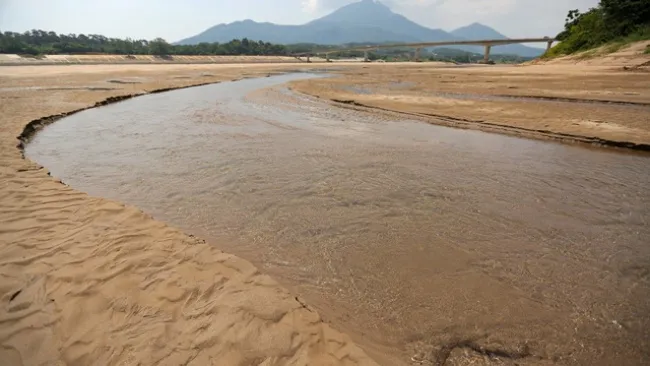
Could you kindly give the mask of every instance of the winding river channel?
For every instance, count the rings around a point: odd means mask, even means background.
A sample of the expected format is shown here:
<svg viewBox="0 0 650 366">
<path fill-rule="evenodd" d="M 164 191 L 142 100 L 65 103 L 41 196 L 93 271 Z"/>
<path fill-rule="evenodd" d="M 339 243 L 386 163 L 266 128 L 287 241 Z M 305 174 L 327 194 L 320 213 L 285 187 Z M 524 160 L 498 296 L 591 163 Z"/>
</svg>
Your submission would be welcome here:
<svg viewBox="0 0 650 366">
<path fill-rule="evenodd" d="M 26 154 L 75 189 L 135 205 L 161 220 L 203 238 L 227 252 L 246 258 L 299 295 L 335 327 L 347 332 L 378 361 L 388 364 L 442 364 L 460 347 L 492 361 L 498 359 L 526 364 L 642 364 L 650 359 L 650 156 L 436 126 L 391 116 L 334 107 L 324 101 L 290 92 L 285 82 L 325 75 L 299 73 L 204 86 L 145 96 L 72 115 L 42 130 L 26 148 Z"/>
</svg>

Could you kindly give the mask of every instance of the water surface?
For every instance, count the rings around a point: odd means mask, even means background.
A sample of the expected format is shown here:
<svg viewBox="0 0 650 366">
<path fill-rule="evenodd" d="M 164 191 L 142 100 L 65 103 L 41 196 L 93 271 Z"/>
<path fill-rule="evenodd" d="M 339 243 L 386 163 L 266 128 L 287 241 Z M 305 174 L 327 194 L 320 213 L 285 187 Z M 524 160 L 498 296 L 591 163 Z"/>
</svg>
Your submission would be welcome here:
<svg viewBox="0 0 650 366">
<path fill-rule="evenodd" d="M 294 74 L 218 84 L 146 96 L 70 116 L 44 129 L 27 147 L 26 154 L 76 189 L 137 205 L 155 217 L 203 237 L 220 248 L 246 258 L 303 297 L 337 328 L 347 331 L 380 362 L 411 364 L 411 355 L 427 364 L 440 364 L 459 348 L 472 354 L 471 342 L 492 347 L 504 359 L 516 360 L 521 364 L 540 362 L 596 364 L 640 364 L 649 360 L 650 320 L 650 158 L 644 156 L 437 126 L 418 122 L 336 108 L 315 99 L 290 93 L 282 83 L 320 75 Z"/>
</svg>

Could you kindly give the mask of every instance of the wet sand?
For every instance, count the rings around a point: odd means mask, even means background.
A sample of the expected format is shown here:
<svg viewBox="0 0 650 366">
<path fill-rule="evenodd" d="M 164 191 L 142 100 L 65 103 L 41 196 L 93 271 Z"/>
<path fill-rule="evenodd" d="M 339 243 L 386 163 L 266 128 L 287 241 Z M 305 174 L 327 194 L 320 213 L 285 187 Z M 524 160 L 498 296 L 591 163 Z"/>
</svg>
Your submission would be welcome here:
<svg viewBox="0 0 650 366">
<path fill-rule="evenodd" d="M 47 177 L 45 170 L 21 158 L 14 139 L 31 119 L 84 107 L 112 95 L 235 78 L 269 74 L 270 68 L 240 69 L 203 67 L 158 69 L 129 70 L 110 67 L 74 70 L 73 75 L 56 68 L 21 71 L 21 76 L 3 77 L 0 95 L 3 115 L 2 144 L 3 175 L 2 218 L 2 297 L 7 305 L 0 331 L 5 359 L 30 356 L 29 365 L 52 357 L 84 363 L 91 359 L 128 360 L 129 356 L 146 363 L 170 354 L 205 365 L 208 355 L 233 364 L 277 363 L 318 364 L 371 362 L 350 340 L 320 322 L 316 312 L 245 262 L 155 221 L 137 209 L 79 193 Z M 339 269 L 359 267 L 360 273 L 340 273 L 343 279 L 367 278 L 365 289 L 346 286 L 337 300 L 307 279 L 292 279 L 282 267 L 301 256 L 300 247 L 275 245 L 279 253 L 259 259 L 255 245 L 296 238 L 292 231 L 278 233 L 276 225 L 290 227 L 291 222 L 269 222 L 262 237 L 251 235 L 248 249 L 228 240 L 227 231 L 214 244 L 251 259 L 297 293 L 303 292 L 334 327 L 348 332 L 382 364 L 469 364 L 474 363 L 565 364 L 624 361 L 641 365 L 648 359 L 646 323 L 647 278 L 644 247 L 622 237 L 623 248 L 613 253 L 603 249 L 622 232 L 603 228 L 596 249 L 589 249 L 588 241 L 576 240 L 593 229 L 589 225 L 575 231 L 568 247 L 561 233 L 547 238 L 540 230 L 526 246 L 519 236 L 506 236 L 486 247 L 492 255 L 481 258 L 478 243 L 491 244 L 478 233 L 470 242 L 464 234 L 446 230 L 446 241 L 406 215 L 391 215 L 411 235 L 392 238 L 407 246 L 395 251 L 378 251 L 379 255 L 364 263 L 362 252 L 349 252 L 349 246 L 328 246 L 325 239 L 319 249 Z M 466 221 L 485 217 L 491 224 L 508 225 L 519 222 L 517 217 L 492 218 L 483 211 L 471 212 L 462 217 L 441 213 L 435 216 L 453 226 L 469 228 Z M 275 91 L 253 93 L 247 97 L 263 107 L 269 98 L 289 108 L 308 101 L 289 99 Z M 411 170 L 415 178 L 425 176 L 427 169 L 409 160 L 403 146 L 398 150 L 404 169 Z M 358 295 L 371 292 L 409 302 L 364 304 Z M 358 160 L 360 170 L 381 167 L 395 152 L 390 148 L 370 162 Z M 425 331 L 405 337 L 404 320 L 427 319 Z M 129 341 L 102 338 L 94 324 L 109 323 L 114 334 L 131 336 Z M 354 161 L 355 149 L 332 160 L 323 151 L 307 157 L 315 161 Z M 423 274 L 433 282 L 409 284 L 409 268 L 428 268 Z M 376 340 L 392 329 L 399 330 L 394 336 L 404 348 L 400 350 Z M 381 272 L 394 274 L 391 283 L 383 283 L 373 272 L 386 263 L 392 264 Z M 370 331 L 359 332 L 359 326 L 379 313 L 389 315 L 370 325 Z M 357 210 L 364 208 L 362 197 L 335 207 Z M 332 233 L 317 225 L 307 235 L 327 239 Z M 322 212 L 302 210 L 304 220 L 323 218 Z M 423 195 L 440 203 L 458 196 L 449 191 L 440 197 Z M 642 210 L 638 229 L 627 235 L 646 234 Z M 219 119 L 218 106 L 206 110 L 205 118 Z M 378 220 L 367 232 L 381 233 L 387 228 Z M 44 351 L 32 354 L 26 351 L 31 339 Z M 335 111 L 330 120 L 356 119 L 353 114 L 337 115 Z M 371 66 L 377 74 L 392 72 L 384 65 Z M 207 229 L 188 227 L 189 232 L 210 236 Z M 297 146 L 318 147 L 318 140 L 307 140 Z M 612 299 L 600 304 L 610 290 L 619 287 Z M 319 130 L 350 133 L 324 124 Z M 430 302 L 430 288 L 436 288 L 440 296 Z M 391 118 L 373 115 L 370 120 L 390 122 Z M 571 268 L 580 268 L 574 279 L 567 280 Z M 487 324 L 475 322 L 487 313 L 491 319 Z M 43 331 L 28 331 L 30 324 L 38 324 Z M 329 216 L 346 222 L 346 216 L 333 213 Z M 270 150 L 265 158 L 282 160 Z M 239 215 L 224 205 L 224 214 Z M 482 145 L 483 136 L 477 136 L 475 145 Z M 487 175 L 483 180 L 502 185 Z M 404 185 L 403 193 L 416 192 Z M 582 287 L 577 298 L 569 295 Z M 242 114 L 241 124 L 251 122 Z M 529 249 L 538 253 L 531 260 Z M 63 353 L 55 344 L 64 343 Z M 435 313 L 452 317 L 430 317 Z M 380 250 L 381 237 L 374 242 Z M 246 185 L 236 189 L 241 195 Z"/>
</svg>

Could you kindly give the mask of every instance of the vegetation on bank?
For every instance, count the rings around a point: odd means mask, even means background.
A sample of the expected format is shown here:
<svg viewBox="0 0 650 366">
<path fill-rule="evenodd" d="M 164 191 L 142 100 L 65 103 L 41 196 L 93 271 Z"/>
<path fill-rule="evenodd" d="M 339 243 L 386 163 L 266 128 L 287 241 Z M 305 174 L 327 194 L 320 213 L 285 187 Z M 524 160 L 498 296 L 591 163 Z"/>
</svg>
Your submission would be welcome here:
<svg viewBox="0 0 650 366">
<path fill-rule="evenodd" d="M 195 45 L 173 45 L 160 38 L 149 41 L 142 40 L 110 38 L 100 35 L 71 34 L 67 35 L 39 30 L 33 30 L 22 33 L 12 32 L 0 32 L 0 53 L 10 53 L 32 55 L 65 54 L 93 54 L 150 55 L 286 55 L 288 51 L 286 46 L 259 41 L 251 41 L 247 39 L 233 40 L 227 43 L 202 43 Z"/>
<path fill-rule="evenodd" d="M 236 39 L 226 43 L 201 43 L 194 45 L 177 45 L 171 44 L 160 38 L 149 41 L 143 40 L 110 38 L 99 35 L 70 34 L 66 35 L 40 30 L 32 30 L 23 33 L 9 32 L 0 32 L 0 53 L 8 53 L 39 58 L 45 55 L 62 54 L 101 54 L 170 56 L 179 55 L 259 55 L 282 56 L 311 53 L 315 51 L 334 50 L 343 47 L 367 46 L 369 43 L 355 43 L 344 45 L 323 45 L 307 43 L 288 45 L 281 45 L 260 41 L 253 41 L 245 38 L 240 40 Z M 420 56 L 420 61 L 442 61 L 462 63 L 474 63 L 482 60 L 484 55 L 474 52 L 470 52 L 456 48 L 435 48 L 431 50 L 422 49 Z M 410 48 L 392 48 L 368 53 L 369 60 L 383 60 L 389 62 L 395 62 L 412 60 L 414 50 Z M 513 55 L 492 54 L 492 59 L 498 63 L 517 63 L 531 59 Z M 331 58 L 359 58 L 365 56 L 363 51 L 347 51 L 330 54 Z"/>
<path fill-rule="evenodd" d="M 8 53 L 26 55 L 82 54 L 152 55 L 164 56 L 183 55 L 267 55 L 278 56 L 312 52 L 316 50 L 336 49 L 342 46 L 310 44 L 281 45 L 260 41 L 253 41 L 246 38 L 240 40 L 235 39 L 227 43 L 202 43 L 191 45 L 179 45 L 171 44 L 159 37 L 153 40 L 109 38 L 101 35 L 69 34 L 58 34 L 54 32 L 41 30 L 32 30 L 23 33 L 11 32 L 0 32 L 0 53 Z M 336 56 L 345 57 L 358 57 L 363 56 L 363 52 L 346 52 Z M 348 46 L 359 46 L 362 44 L 349 44 Z"/>
<path fill-rule="evenodd" d="M 101 35 L 69 34 L 58 34 L 54 32 L 41 30 L 32 30 L 23 33 L 11 32 L 0 32 L 0 53 L 17 54 L 28 56 L 36 56 L 62 54 L 101 54 L 170 56 L 179 55 L 259 55 L 282 56 L 303 53 L 309 53 L 315 50 L 335 49 L 342 46 L 326 46 L 315 44 L 305 44 L 283 45 L 260 41 L 253 41 L 246 38 L 240 40 L 235 39 L 227 43 L 201 43 L 193 45 L 172 45 L 160 37 L 150 41 L 145 40 L 109 38 Z M 342 57 L 362 57 L 364 52 L 344 52 L 335 56 Z M 372 58 L 376 59 L 378 55 L 373 54 Z M 350 47 L 361 44 L 351 44 Z"/>
<path fill-rule="evenodd" d="M 551 57 L 572 54 L 576 52 L 592 49 L 609 43 L 607 51 L 614 52 L 626 44 L 637 41 L 650 39 L 650 0 L 600 0 L 599 5 L 582 14 L 578 9 L 569 11 L 565 24 L 565 28 L 556 38 L 561 42 L 546 53 L 545 57 Z"/>
</svg>

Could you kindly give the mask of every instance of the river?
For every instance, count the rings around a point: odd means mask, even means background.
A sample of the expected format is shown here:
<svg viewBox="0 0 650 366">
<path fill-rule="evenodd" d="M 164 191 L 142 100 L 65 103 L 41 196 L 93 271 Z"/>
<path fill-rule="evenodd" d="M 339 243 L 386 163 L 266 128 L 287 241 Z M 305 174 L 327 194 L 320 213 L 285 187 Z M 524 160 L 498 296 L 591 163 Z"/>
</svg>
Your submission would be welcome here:
<svg viewBox="0 0 650 366">
<path fill-rule="evenodd" d="M 26 148 L 26 155 L 76 189 L 138 206 L 155 217 L 206 239 L 221 249 L 247 259 L 291 289 L 322 314 L 324 320 L 347 332 L 381 363 L 441 364 L 462 349 L 493 361 L 496 357 L 525 363 L 636 364 L 650 360 L 650 162 L 649 156 L 437 126 L 416 121 L 334 107 L 317 99 L 292 93 L 283 83 L 323 75 L 300 73 L 216 84 L 146 96 L 75 114 L 43 129 Z"/>
</svg>

